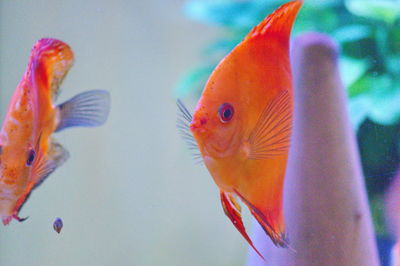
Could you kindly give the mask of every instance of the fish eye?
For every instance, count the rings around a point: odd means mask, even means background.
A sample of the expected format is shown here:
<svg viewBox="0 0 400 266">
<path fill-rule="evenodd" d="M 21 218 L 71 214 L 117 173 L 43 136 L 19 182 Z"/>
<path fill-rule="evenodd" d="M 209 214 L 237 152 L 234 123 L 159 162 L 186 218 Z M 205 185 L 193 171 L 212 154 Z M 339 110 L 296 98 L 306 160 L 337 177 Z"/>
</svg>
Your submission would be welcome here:
<svg viewBox="0 0 400 266">
<path fill-rule="evenodd" d="M 27 166 L 31 166 L 35 158 L 35 152 L 32 148 L 29 152 L 26 164 Z"/>
<path fill-rule="evenodd" d="M 222 123 L 226 123 L 230 121 L 232 118 L 234 114 L 234 109 L 232 105 L 228 103 L 224 103 L 219 107 L 218 114 Z"/>
</svg>

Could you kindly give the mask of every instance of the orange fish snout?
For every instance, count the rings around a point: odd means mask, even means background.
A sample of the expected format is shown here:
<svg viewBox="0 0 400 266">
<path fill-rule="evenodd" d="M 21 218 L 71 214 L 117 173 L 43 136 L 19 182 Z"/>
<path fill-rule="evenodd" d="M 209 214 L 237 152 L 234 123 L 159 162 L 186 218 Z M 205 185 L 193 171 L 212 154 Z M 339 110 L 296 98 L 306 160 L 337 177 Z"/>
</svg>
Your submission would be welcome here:
<svg viewBox="0 0 400 266">
<path fill-rule="evenodd" d="M 203 117 L 199 117 L 201 118 L 193 118 L 192 122 L 190 124 L 190 130 L 194 133 L 200 132 L 201 133 L 206 131 L 205 127 L 204 127 L 207 123 L 207 118 Z"/>
</svg>

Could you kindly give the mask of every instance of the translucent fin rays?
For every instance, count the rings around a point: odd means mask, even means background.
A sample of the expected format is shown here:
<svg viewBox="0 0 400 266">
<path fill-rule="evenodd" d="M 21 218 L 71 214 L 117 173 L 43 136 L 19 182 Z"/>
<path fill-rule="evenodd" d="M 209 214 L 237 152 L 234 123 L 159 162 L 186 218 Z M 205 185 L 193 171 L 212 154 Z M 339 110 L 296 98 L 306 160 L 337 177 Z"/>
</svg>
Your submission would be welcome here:
<svg viewBox="0 0 400 266">
<path fill-rule="evenodd" d="M 190 130 L 189 126 L 192 120 L 192 116 L 188 109 L 186 107 L 181 100 L 177 99 L 177 105 L 179 110 L 177 113 L 177 118 L 176 125 L 182 137 L 187 144 L 189 149 L 192 153 L 192 155 L 196 163 L 201 163 L 202 161 L 202 157 L 200 153 L 196 142 L 193 136 L 190 132 Z"/>
</svg>

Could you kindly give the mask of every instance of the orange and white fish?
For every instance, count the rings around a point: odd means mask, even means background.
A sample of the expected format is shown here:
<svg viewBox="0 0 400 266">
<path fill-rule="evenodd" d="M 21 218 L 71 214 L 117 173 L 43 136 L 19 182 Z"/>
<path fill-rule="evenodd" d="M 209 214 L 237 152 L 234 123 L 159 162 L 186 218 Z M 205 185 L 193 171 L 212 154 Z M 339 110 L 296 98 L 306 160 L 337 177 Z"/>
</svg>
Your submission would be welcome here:
<svg viewBox="0 0 400 266">
<path fill-rule="evenodd" d="M 110 97 L 108 92 L 100 90 L 93 90 L 82 93 L 55 107 L 54 103 L 59 92 L 59 87 L 63 79 L 72 65 L 74 60 L 73 52 L 67 44 L 55 39 L 41 39 L 33 47 L 26 71 L 14 93 L 8 108 L 0 133 L 0 215 L 4 225 L 8 224 L 13 218 L 19 221 L 27 219 L 18 217 L 20 209 L 26 201 L 34 188 L 41 184 L 51 173 L 68 159 L 70 153 L 52 138 L 52 134 L 68 127 L 77 126 L 98 126 L 103 124 L 108 117 L 110 102 Z"/>
<path fill-rule="evenodd" d="M 192 146 L 198 146 L 201 157 L 220 190 L 221 201 L 225 213 L 247 241 L 261 257 L 245 230 L 241 217 L 241 209 L 234 196 L 239 197 L 248 207 L 255 218 L 276 246 L 287 247 L 282 204 L 284 179 L 290 143 L 293 112 L 293 103 L 292 80 L 289 56 L 289 43 L 291 28 L 303 1 L 293 1 L 283 5 L 266 18 L 247 35 L 219 64 L 211 75 L 204 89 L 193 116 L 188 111 L 182 103 L 178 101 L 181 116 L 178 120 L 178 126 Z M 192 136 L 186 129 L 190 129 L 195 141 L 190 140 Z"/>
</svg>

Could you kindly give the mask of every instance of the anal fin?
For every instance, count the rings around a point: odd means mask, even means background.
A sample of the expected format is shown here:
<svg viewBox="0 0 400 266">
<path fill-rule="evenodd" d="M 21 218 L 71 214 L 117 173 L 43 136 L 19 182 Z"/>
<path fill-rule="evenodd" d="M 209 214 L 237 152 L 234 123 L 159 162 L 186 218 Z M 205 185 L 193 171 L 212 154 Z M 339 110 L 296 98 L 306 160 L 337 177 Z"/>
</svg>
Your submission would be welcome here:
<svg viewBox="0 0 400 266">
<path fill-rule="evenodd" d="M 236 228 L 246 240 L 248 243 L 263 260 L 264 258 L 261 254 L 255 247 L 247 233 L 241 217 L 241 210 L 240 206 L 237 202 L 232 195 L 221 190 L 220 193 L 221 201 L 224 211 L 226 215 L 231 221 Z"/>
<path fill-rule="evenodd" d="M 99 126 L 105 123 L 107 119 L 109 113 L 110 107 L 110 95 L 107 91 L 101 90 L 91 90 L 79 94 L 75 96 L 69 100 L 61 104 L 57 107 L 59 114 L 59 121 L 55 132 L 60 131 L 66 128 L 71 127 L 79 126 L 84 127 L 92 127 Z"/>
<path fill-rule="evenodd" d="M 263 229 L 266 234 L 270 237 L 275 246 L 287 248 L 285 247 L 289 247 L 289 242 L 284 231 L 280 228 L 282 228 L 279 223 L 271 223 L 275 221 L 274 220 L 273 216 L 269 217 L 268 217 L 259 209 L 246 199 L 239 193 L 236 190 L 235 192 L 240 198 L 248 207 L 251 213 Z"/>
</svg>

